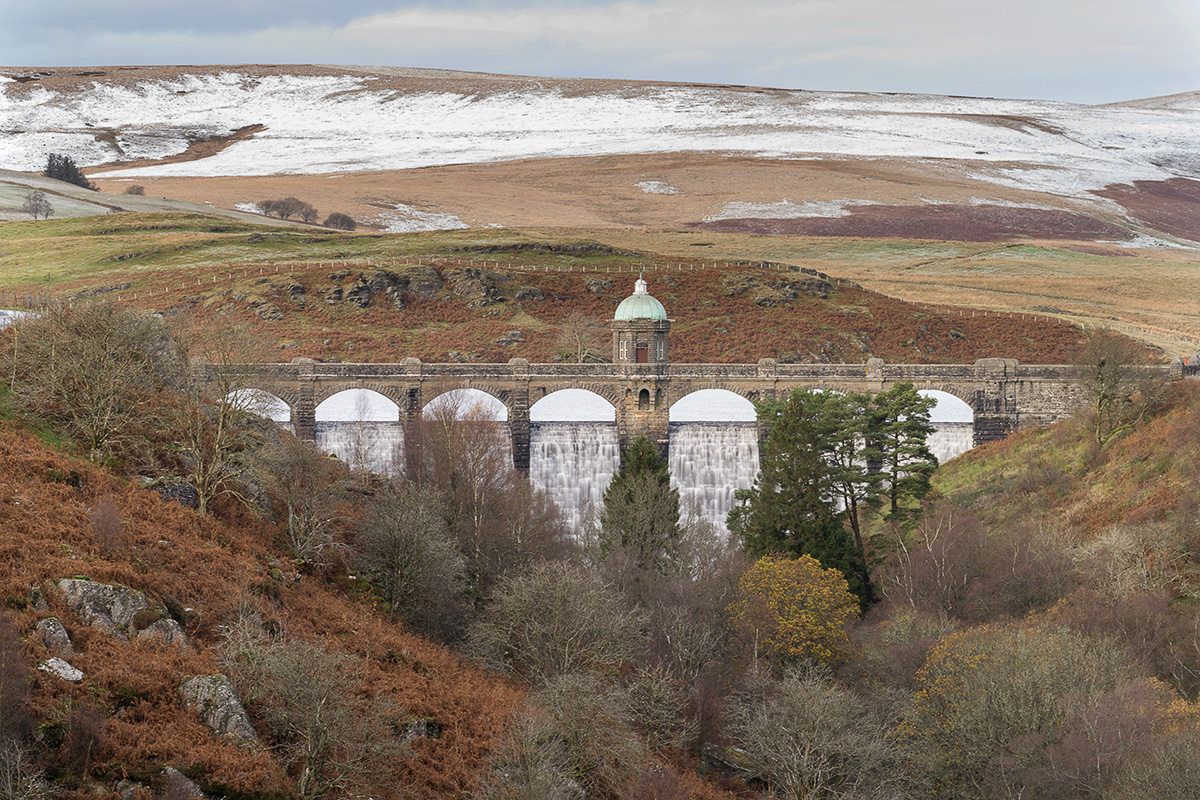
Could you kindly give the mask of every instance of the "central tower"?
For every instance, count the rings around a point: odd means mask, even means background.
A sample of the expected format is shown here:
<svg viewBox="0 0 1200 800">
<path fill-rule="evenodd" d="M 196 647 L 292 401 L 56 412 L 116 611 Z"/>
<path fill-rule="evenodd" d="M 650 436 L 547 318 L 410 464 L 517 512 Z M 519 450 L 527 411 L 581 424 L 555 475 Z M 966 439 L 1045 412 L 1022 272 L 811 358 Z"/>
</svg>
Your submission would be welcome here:
<svg viewBox="0 0 1200 800">
<path fill-rule="evenodd" d="M 616 309 L 612 323 L 613 364 L 666 364 L 668 360 L 668 338 L 670 323 L 663 304 L 648 293 L 647 282 L 639 275 L 633 294 L 623 300 Z"/>
<path fill-rule="evenodd" d="M 668 361 L 669 357 L 668 339 L 670 323 L 663 304 L 648 293 L 646 281 L 639 275 L 632 294 L 618 305 L 612 323 L 613 364 L 625 375 L 624 399 L 617 409 L 622 453 L 639 436 L 646 435 L 665 456 L 667 451 L 669 435 Z"/>
</svg>

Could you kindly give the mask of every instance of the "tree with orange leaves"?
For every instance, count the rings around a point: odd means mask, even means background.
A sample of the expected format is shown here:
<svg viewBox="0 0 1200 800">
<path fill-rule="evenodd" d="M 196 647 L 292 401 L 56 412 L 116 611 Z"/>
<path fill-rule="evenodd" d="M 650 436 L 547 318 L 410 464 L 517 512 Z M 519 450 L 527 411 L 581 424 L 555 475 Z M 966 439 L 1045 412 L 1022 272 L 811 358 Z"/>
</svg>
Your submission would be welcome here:
<svg viewBox="0 0 1200 800">
<path fill-rule="evenodd" d="M 755 658 L 764 658 L 778 666 L 806 660 L 827 664 L 836 663 L 847 640 L 844 624 L 859 613 L 858 599 L 849 592 L 847 583 L 840 570 L 822 568 L 820 561 L 805 554 L 795 559 L 769 555 L 756 561 L 743 575 L 739 582 L 737 597 L 729 610 L 733 628 L 746 643 L 751 644 Z"/>
</svg>

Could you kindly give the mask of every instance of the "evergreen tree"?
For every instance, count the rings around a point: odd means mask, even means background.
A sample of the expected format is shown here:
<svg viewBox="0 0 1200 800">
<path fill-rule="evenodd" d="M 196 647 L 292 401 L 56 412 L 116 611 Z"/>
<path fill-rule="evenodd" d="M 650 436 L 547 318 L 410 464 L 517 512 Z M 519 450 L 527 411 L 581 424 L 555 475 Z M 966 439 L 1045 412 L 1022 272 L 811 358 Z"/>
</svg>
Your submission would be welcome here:
<svg viewBox="0 0 1200 800">
<path fill-rule="evenodd" d="M 867 457 L 873 465 L 878 463 L 880 485 L 889 507 L 887 518 L 909 522 L 919 511 L 919 501 L 916 507 L 902 505 L 907 500 L 920 500 L 930 491 L 932 475 L 939 463 L 927 445 L 928 436 L 934 431 L 929 419 L 936 400 L 920 395 L 911 383 L 899 383 L 874 398 L 868 430 Z"/>
<path fill-rule="evenodd" d="M 862 548 L 855 541 L 844 522 L 844 514 L 835 507 L 846 483 L 858 485 L 840 470 L 831 468 L 829 451 L 834 435 L 859 422 L 837 416 L 859 407 L 858 401 L 844 404 L 820 392 L 796 391 L 785 401 L 770 401 L 758 404 L 759 418 L 772 421 L 771 432 L 760 453 L 760 474 L 753 488 L 738 492 L 739 505 L 731 511 L 727 523 L 732 533 L 739 537 L 746 552 L 755 556 L 785 554 L 794 557 L 809 554 L 828 568 L 836 568 L 844 574 L 851 590 L 865 606 L 875 601 Z M 848 433 L 844 438 L 849 442 L 854 433 Z"/>
<path fill-rule="evenodd" d="M 857 393 L 816 392 L 813 399 L 816 405 L 815 422 L 820 439 L 824 460 L 832 486 L 833 496 L 852 532 L 857 549 L 865 554 L 860 517 L 861 509 L 878 509 L 882 475 L 872 467 L 867 448 L 870 423 L 871 399 L 869 395 Z"/>
<path fill-rule="evenodd" d="M 88 180 L 71 157 L 63 154 L 51 153 L 48 157 L 43 175 L 50 178 L 66 182 L 94 191 L 98 188 Z"/>
<path fill-rule="evenodd" d="M 605 558 L 618 548 L 627 548 L 636 551 L 641 562 L 665 573 L 676 553 L 681 533 L 679 523 L 679 491 L 671 488 L 667 462 L 645 436 L 636 439 L 625 455 L 620 469 L 613 477 L 603 496 L 603 508 L 600 515 L 600 552 Z"/>
</svg>

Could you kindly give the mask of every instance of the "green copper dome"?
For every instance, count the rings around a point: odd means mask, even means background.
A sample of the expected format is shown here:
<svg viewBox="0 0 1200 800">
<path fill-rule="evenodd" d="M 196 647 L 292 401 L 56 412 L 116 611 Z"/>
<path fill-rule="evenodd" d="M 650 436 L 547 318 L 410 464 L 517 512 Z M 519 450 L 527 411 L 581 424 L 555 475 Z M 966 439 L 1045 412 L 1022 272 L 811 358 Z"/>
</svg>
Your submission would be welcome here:
<svg viewBox="0 0 1200 800">
<path fill-rule="evenodd" d="M 667 315 L 663 304 L 648 293 L 646 281 L 640 277 L 635 284 L 634 293 L 622 301 L 617 308 L 614 315 L 614 320 L 629 320 L 640 319 L 667 320 Z"/>
</svg>

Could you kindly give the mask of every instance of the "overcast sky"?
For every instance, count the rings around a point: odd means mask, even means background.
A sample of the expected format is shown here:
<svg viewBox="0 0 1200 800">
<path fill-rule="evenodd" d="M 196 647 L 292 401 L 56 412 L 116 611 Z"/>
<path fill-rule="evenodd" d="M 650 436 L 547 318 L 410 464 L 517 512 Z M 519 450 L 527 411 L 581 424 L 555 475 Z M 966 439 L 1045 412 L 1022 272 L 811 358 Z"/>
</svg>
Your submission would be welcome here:
<svg viewBox="0 0 1200 800">
<path fill-rule="evenodd" d="M 393 0 L 0 0 L 0 61 L 9 66 L 86 66 L 138 64 L 310 63 L 426 67 L 558 77 L 586 77 L 744 84 L 803 89 L 919 92 L 1099 103 L 1200 90 L 1200 0 L 792 0 L 444 0 L 424 3 Z"/>
</svg>

